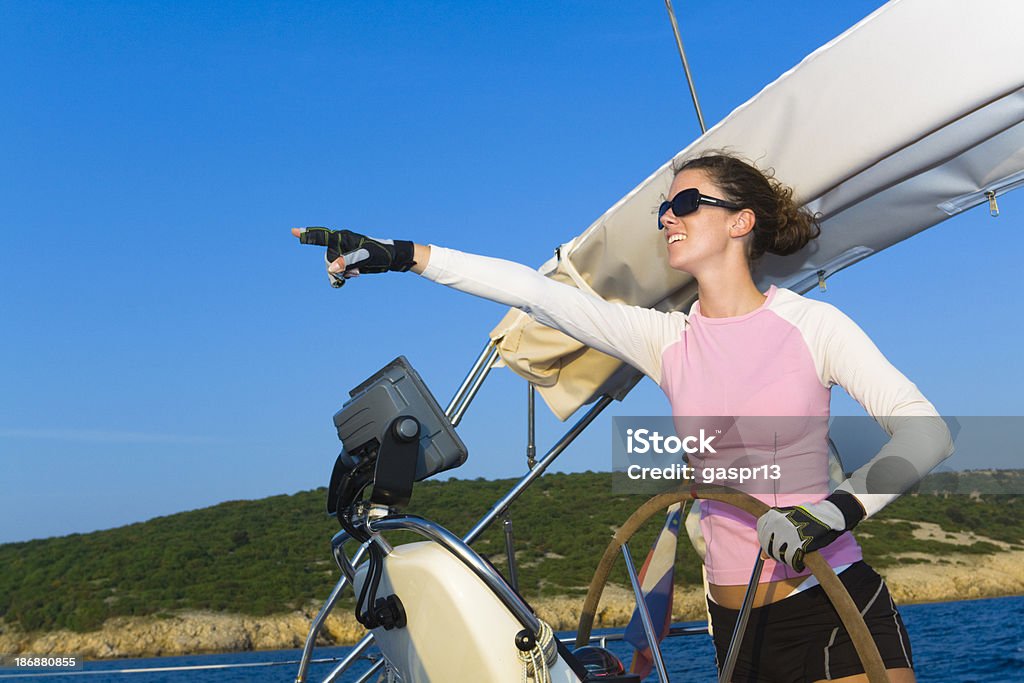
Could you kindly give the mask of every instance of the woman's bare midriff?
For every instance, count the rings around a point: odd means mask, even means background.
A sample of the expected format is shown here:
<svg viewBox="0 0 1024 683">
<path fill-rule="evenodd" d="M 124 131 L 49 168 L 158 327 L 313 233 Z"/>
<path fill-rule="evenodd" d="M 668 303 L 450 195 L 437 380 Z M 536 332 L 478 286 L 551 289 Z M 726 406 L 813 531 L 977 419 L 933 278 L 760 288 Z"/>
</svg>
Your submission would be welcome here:
<svg viewBox="0 0 1024 683">
<path fill-rule="evenodd" d="M 808 577 L 799 577 L 772 582 L 760 583 L 757 588 L 752 606 L 756 608 L 779 601 L 789 596 Z M 748 585 L 716 585 L 709 585 L 710 594 L 714 602 L 725 608 L 737 610 L 741 607 Z"/>
</svg>

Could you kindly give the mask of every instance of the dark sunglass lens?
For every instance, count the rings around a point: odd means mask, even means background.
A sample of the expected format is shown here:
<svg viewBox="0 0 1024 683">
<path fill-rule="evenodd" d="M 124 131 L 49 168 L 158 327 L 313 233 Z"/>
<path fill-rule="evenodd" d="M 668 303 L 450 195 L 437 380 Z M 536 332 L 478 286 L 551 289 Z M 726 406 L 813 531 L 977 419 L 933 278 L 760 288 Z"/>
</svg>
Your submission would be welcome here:
<svg viewBox="0 0 1024 683">
<path fill-rule="evenodd" d="M 699 189 L 694 188 L 689 188 L 678 193 L 672 200 L 672 208 L 673 212 L 678 218 L 687 215 L 696 211 L 699 205 L 700 197 Z"/>
</svg>

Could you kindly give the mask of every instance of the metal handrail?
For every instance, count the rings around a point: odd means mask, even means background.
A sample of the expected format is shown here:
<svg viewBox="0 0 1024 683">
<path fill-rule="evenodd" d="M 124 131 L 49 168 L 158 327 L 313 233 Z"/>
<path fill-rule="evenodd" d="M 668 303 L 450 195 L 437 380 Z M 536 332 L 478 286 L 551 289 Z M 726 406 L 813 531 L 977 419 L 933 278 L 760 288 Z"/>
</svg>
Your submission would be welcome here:
<svg viewBox="0 0 1024 683">
<path fill-rule="evenodd" d="M 328 598 L 312 622 L 304 644 L 302 656 L 299 663 L 299 669 L 296 675 L 296 682 L 301 683 L 305 682 L 311 660 L 316 638 L 330 613 L 334 608 L 345 586 L 354 580 L 354 570 L 343 550 L 343 545 L 348 539 L 348 532 L 341 531 L 332 538 L 332 549 L 335 559 L 344 574 L 336 584 Z M 356 552 L 352 562 L 358 563 L 367 550 L 364 544 Z"/>
<path fill-rule="evenodd" d="M 356 661 L 361 658 L 366 649 L 373 643 L 373 635 L 369 633 L 354 646 L 352 651 L 328 674 L 323 683 L 332 683 Z M 297 679 L 297 683 L 302 682 Z"/>
<path fill-rule="evenodd" d="M 534 635 L 540 634 L 540 622 L 530 609 L 497 571 L 486 562 L 460 538 L 435 522 L 413 515 L 394 515 L 367 521 L 369 532 L 406 531 L 416 533 L 440 545 L 470 568 L 513 614 L 520 623 Z M 356 569 L 348 560 L 343 547 L 352 537 L 347 531 L 341 531 L 332 539 L 332 547 L 343 572 L 349 583 L 354 583 Z M 356 555 L 361 555 L 365 548 L 365 544 Z M 340 584 L 335 590 L 340 591 Z"/>
<path fill-rule="evenodd" d="M 522 625 L 535 636 L 539 634 L 541 627 L 540 620 L 507 583 L 501 575 L 488 564 L 461 539 L 440 525 L 415 515 L 396 515 L 369 521 L 368 527 L 374 532 L 395 531 L 409 531 L 419 534 L 440 545 L 467 566 L 502 602 Z"/>
</svg>

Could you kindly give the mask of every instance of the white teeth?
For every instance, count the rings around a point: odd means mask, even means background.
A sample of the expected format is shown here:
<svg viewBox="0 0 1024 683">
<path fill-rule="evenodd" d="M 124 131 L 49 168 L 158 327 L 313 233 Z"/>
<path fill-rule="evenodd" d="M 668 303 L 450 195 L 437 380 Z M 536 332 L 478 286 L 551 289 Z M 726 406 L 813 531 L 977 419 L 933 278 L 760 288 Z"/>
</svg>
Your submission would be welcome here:
<svg viewBox="0 0 1024 683">
<path fill-rule="evenodd" d="M 687 239 L 686 235 L 681 233 L 677 233 L 669 237 L 668 244 L 670 244 Z"/>
</svg>

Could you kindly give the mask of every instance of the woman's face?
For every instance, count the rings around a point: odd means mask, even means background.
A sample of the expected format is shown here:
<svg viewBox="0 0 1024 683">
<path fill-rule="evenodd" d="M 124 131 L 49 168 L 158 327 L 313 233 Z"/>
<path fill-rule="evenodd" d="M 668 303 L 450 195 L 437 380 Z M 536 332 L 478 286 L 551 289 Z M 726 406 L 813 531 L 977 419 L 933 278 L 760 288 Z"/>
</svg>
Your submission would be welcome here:
<svg viewBox="0 0 1024 683">
<path fill-rule="evenodd" d="M 731 236 L 730 229 L 737 221 L 737 212 L 723 208 L 700 204 L 695 212 L 677 218 L 670 208 L 661 219 L 668 250 L 668 260 L 671 267 L 699 277 L 698 270 L 714 267 L 724 259 L 726 254 L 736 248 L 738 240 Z M 686 169 L 675 176 L 668 195 L 669 200 L 684 189 L 697 188 L 701 194 L 727 200 L 722 191 L 702 169 Z"/>
</svg>

